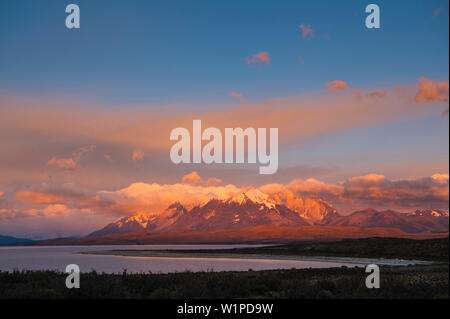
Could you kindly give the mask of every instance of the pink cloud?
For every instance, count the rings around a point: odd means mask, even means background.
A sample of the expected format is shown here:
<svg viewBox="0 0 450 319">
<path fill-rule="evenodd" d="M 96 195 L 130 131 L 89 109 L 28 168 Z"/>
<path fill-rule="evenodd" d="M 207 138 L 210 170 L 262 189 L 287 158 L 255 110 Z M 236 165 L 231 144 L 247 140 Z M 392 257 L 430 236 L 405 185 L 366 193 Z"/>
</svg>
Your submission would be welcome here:
<svg viewBox="0 0 450 319">
<path fill-rule="evenodd" d="M 312 30 L 310 25 L 306 25 L 302 24 L 298 27 L 301 29 L 302 33 L 302 37 L 305 38 L 309 35 L 310 37 L 314 38 L 313 30 Z"/>
<path fill-rule="evenodd" d="M 108 154 L 104 154 L 104 158 L 109 162 L 112 163 L 113 161 L 112 157 Z"/>
<path fill-rule="evenodd" d="M 358 176 L 348 179 L 341 183 L 333 184 L 329 184 L 313 179 L 302 180 L 296 179 L 287 185 L 275 184 L 262 186 L 261 191 L 279 198 L 316 198 L 328 201 L 334 205 L 339 204 L 344 204 L 350 207 L 353 206 L 403 208 L 435 208 L 448 209 L 449 183 L 448 178 L 448 174 L 436 174 L 430 177 L 411 179 L 390 180 L 383 175 L 377 174 L 369 174 L 364 176 Z"/>
<path fill-rule="evenodd" d="M 40 185 L 31 190 L 17 192 L 16 197 L 30 202 L 37 205 L 48 205 L 47 211 L 40 208 L 24 210 L 27 214 L 62 214 L 66 211 L 87 211 L 107 215 L 121 216 L 139 214 L 159 214 L 176 201 L 188 207 L 203 204 L 212 199 L 224 200 L 251 189 L 257 189 L 269 196 L 277 202 L 295 206 L 301 205 L 307 199 L 319 199 L 333 205 L 344 204 L 350 207 L 362 207 L 421 208 L 448 209 L 449 197 L 449 185 L 448 174 L 435 174 L 430 177 L 407 179 L 392 180 L 383 175 L 377 174 L 371 174 L 350 178 L 340 183 L 328 183 L 311 178 L 305 180 L 295 179 L 287 184 L 267 184 L 258 188 L 253 186 L 240 187 L 230 184 L 223 186 L 215 186 L 220 180 L 212 178 L 205 181 L 195 172 L 183 176 L 183 184 L 160 184 L 134 183 L 125 188 L 116 190 L 100 191 L 90 194 L 72 185 Z M 12 217 L 11 211 L 19 212 L 16 210 L 10 210 L 4 214 Z"/>
<path fill-rule="evenodd" d="M 231 96 L 232 96 L 240 100 L 241 103 L 245 102 L 244 98 L 242 93 L 239 93 L 231 92 Z"/>
<path fill-rule="evenodd" d="M 337 80 L 334 81 L 326 83 L 326 86 L 328 86 L 328 91 L 331 93 L 340 93 L 348 89 L 347 83 L 343 81 Z"/>
<path fill-rule="evenodd" d="M 418 81 L 418 91 L 415 97 L 415 102 L 431 102 L 435 101 L 448 102 L 449 100 L 449 82 L 441 82 L 433 80 L 430 80 L 424 77 L 420 77 Z"/>
<path fill-rule="evenodd" d="M 134 150 L 132 154 L 132 160 L 135 161 L 142 161 L 144 159 L 144 155 L 142 151 L 140 150 Z"/>
<path fill-rule="evenodd" d="M 75 161 L 71 158 L 64 158 L 52 157 L 47 163 L 47 165 L 51 166 L 53 165 L 59 167 L 60 169 L 67 170 L 75 170 L 77 169 L 77 165 Z"/>
<path fill-rule="evenodd" d="M 262 52 L 255 54 L 249 58 L 246 58 L 246 63 L 250 65 L 254 63 L 258 63 L 261 70 L 263 66 L 265 64 L 270 64 L 270 58 L 268 52 Z"/>
<path fill-rule="evenodd" d="M 96 146 L 92 145 L 88 147 L 82 147 L 74 151 L 71 158 L 67 158 L 53 157 L 47 162 L 47 165 L 52 166 L 56 166 L 61 169 L 65 170 L 69 170 L 73 171 L 77 169 L 77 165 L 83 156 L 94 150 Z"/>
<path fill-rule="evenodd" d="M 183 176 L 182 179 L 182 183 L 185 184 L 197 185 L 212 186 L 222 183 L 222 180 L 218 178 L 210 178 L 206 181 L 202 178 L 199 175 L 195 170 L 191 173 Z"/>
<path fill-rule="evenodd" d="M 372 91 L 366 94 L 366 97 L 371 98 L 381 98 L 385 96 L 386 96 L 387 92 L 384 90 L 376 90 Z"/>
</svg>

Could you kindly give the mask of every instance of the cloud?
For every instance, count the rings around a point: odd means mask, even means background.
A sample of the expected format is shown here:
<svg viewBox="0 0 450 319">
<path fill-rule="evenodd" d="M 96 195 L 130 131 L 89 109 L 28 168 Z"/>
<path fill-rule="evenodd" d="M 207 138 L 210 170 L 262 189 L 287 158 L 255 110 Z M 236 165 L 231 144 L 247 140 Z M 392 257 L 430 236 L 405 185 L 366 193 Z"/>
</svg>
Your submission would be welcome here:
<svg viewBox="0 0 450 319">
<path fill-rule="evenodd" d="M 439 9 L 435 9 L 433 12 L 433 16 L 434 18 L 438 16 L 440 14 L 441 10 L 440 7 Z"/>
<path fill-rule="evenodd" d="M 420 77 L 418 81 L 418 91 L 415 97 L 415 101 L 419 103 L 420 102 L 431 102 L 435 101 L 448 102 L 449 100 L 449 82 L 441 82 L 433 80 L 430 80 L 424 77 Z"/>
<path fill-rule="evenodd" d="M 41 217 L 45 216 L 50 217 L 55 217 L 69 214 L 71 211 L 65 205 L 61 204 L 52 204 L 54 205 L 49 205 L 41 209 L 30 209 L 26 211 L 27 217 L 35 217 L 39 216 Z"/>
<path fill-rule="evenodd" d="M 245 101 L 242 93 L 239 93 L 231 92 L 231 96 L 232 96 L 240 100 L 241 103 L 244 103 Z"/>
<path fill-rule="evenodd" d="M 408 207 L 413 208 L 448 208 L 449 185 L 448 181 L 443 174 L 437 174 L 430 177 L 411 179 L 390 180 L 384 176 L 379 174 L 370 174 L 351 178 L 342 183 L 336 184 L 312 183 L 312 186 L 302 181 L 294 181 L 287 187 L 297 194 L 311 196 L 321 198 L 329 201 L 335 204 L 341 203 L 380 207 L 404 208 Z"/>
<path fill-rule="evenodd" d="M 449 174 L 435 174 L 430 177 L 439 183 L 442 184 L 450 183 L 449 182 Z"/>
<path fill-rule="evenodd" d="M 309 35 L 312 38 L 314 38 L 313 30 L 312 30 L 310 25 L 307 25 L 301 24 L 299 27 L 302 33 L 302 37 L 305 38 Z"/>
<path fill-rule="evenodd" d="M 142 151 L 140 150 L 134 150 L 132 154 L 132 160 L 135 161 L 142 161 L 144 159 L 144 155 Z"/>
<path fill-rule="evenodd" d="M 366 91 L 361 92 L 361 99 L 355 99 L 351 87 L 341 94 L 330 94 L 326 91 L 269 99 L 235 106 L 225 105 L 220 107 L 213 101 L 206 106 L 179 102 L 164 107 L 152 104 L 110 108 L 106 105 L 85 101 L 34 98 L 32 99 L 0 96 L 0 111 L 9 116 L 0 116 L 0 138 L 6 151 L 0 153 L 0 175 L 4 184 L 40 183 L 51 180 L 56 183 L 65 183 L 69 181 L 82 185 L 95 188 L 118 187 L 149 176 L 175 181 L 183 171 L 179 166 L 175 167 L 166 157 L 173 144 L 168 138 L 172 129 L 178 127 L 192 128 L 192 119 L 201 118 L 203 127 L 216 127 L 223 131 L 227 127 L 279 128 L 279 149 L 283 152 L 297 143 L 307 141 L 319 135 L 325 135 L 401 121 L 416 119 L 443 113 L 425 103 L 415 103 L 416 85 L 404 85 L 402 89 L 386 88 L 387 93 L 376 107 L 372 105 L 382 99 L 366 98 Z M 76 150 L 79 145 L 96 145 L 100 154 L 89 154 L 89 161 L 84 157 L 77 163 L 74 156 L 64 156 L 68 146 Z M 146 158 L 144 170 L 137 170 L 136 165 L 129 165 L 134 150 L 140 150 Z M 104 154 L 109 154 L 114 161 L 114 171 L 105 162 Z M 84 168 L 75 174 L 65 174 L 69 171 L 82 164 Z M 243 171 L 251 174 L 254 167 L 250 165 Z M 223 169 L 221 175 L 214 176 L 224 179 L 228 174 Z M 59 136 L 50 144 L 48 136 Z M 64 169 L 53 170 L 58 164 Z M 370 93 L 376 89 L 367 89 Z M 44 165 L 50 161 L 52 165 Z M 245 178 L 255 178 L 249 175 Z"/>
<path fill-rule="evenodd" d="M 104 154 L 104 158 L 109 162 L 112 163 L 113 161 L 112 157 L 108 154 Z"/>
<path fill-rule="evenodd" d="M 48 205 L 50 206 L 39 208 L 35 208 L 24 211 L 8 209 L 0 209 L 0 233 L 23 238 L 42 239 L 75 236 L 84 236 L 105 226 L 104 225 L 116 220 L 117 217 L 106 217 L 100 214 L 94 214 L 86 210 L 78 210 L 70 209 L 62 205 Z"/>
<path fill-rule="evenodd" d="M 60 169 L 67 170 L 75 170 L 77 169 L 77 165 L 75 161 L 71 158 L 64 158 L 52 157 L 47 163 L 47 165 L 51 166 L 53 165 L 59 167 Z"/>
<path fill-rule="evenodd" d="M 255 187 L 251 186 L 240 187 L 230 184 L 219 187 L 214 179 L 203 180 L 195 171 L 182 178 L 182 184 L 133 183 L 124 188 L 116 190 L 104 190 L 89 194 L 72 185 L 40 185 L 31 190 L 21 191 L 16 194 L 17 198 L 29 201 L 34 204 L 50 206 L 33 210 L 22 210 L 27 214 L 62 214 L 66 211 L 85 211 L 108 216 L 121 216 L 139 214 L 159 214 L 174 202 L 179 202 L 189 208 L 203 204 L 212 199 L 224 200 Z M 449 185 L 448 174 L 436 174 L 430 177 L 407 179 L 391 180 L 381 174 L 370 174 L 347 179 L 342 183 L 330 184 L 312 178 L 304 180 L 296 178 L 287 184 L 265 184 L 258 189 L 280 203 L 292 205 L 297 207 L 307 199 L 319 199 L 335 205 L 345 205 L 350 212 L 355 207 L 366 207 L 404 209 L 430 208 L 435 209 L 448 209 L 449 199 Z M 3 214 L 12 218 L 14 211 L 10 211 Z"/>
<path fill-rule="evenodd" d="M 78 206 L 78 203 L 86 202 L 93 199 L 88 193 L 87 191 L 71 183 L 59 185 L 39 184 L 41 185 L 34 185 L 31 189 L 18 191 L 15 195 L 19 199 L 23 199 L 37 205 L 43 205 L 64 204 L 69 206 L 73 205 Z"/>
<path fill-rule="evenodd" d="M 1 208 L 0 211 L 0 221 L 5 220 L 11 220 L 21 218 L 25 218 L 31 216 L 28 214 L 23 212 L 17 211 L 19 210 L 5 208 Z"/>
<path fill-rule="evenodd" d="M 0 117 L 0 133 L 12 137 L 5 140 L 9 147 L 18 147 L 26 141 L 31 141 L 36 145 L 45 146 L 49 136 L 60 136 L 63 142 L 59 147 L 66 148 L 68 142 L 75 143 L 89 142 L 103 148 L 109 147 L 108 154 L 113 155 L 128 150 L 137 159 L 146 154 L 167 152 L 173 144 L 168 137 L 172 128 L 179 127 L 191 128 L 193 118 L 201 118 L 203 123 L 211 127 L 279 127 L 280 131 L 279 135 L 281 144 L 287 140 L 300 139 L 313 135 L 363 127 L 426 116 L 435 112 L 429 108 L 412 105 L 409 100 L 413 101 L 416 93 L 406 87 L 403 91 L 395 90 L 385 95 L 383 104 L 374 109 L 365 99 L 355 100 L 352 96 L 340 95 L 301 94 L 294 96 L 277 98 L 233 107 L 197 109 L 194 117 L 190 108 L 176 105 L 159 109 L 155 106 L 140 108 L 129 106 L 126 110 L 112 109 L 104 110 L 105 106 L 86 104 L 83 108 L 72 106 L 67 102 L 14 99 L 10 100 L 0 98 L 0 108 L 8 113 L 8 118 Z M 329 92 L 348 90 L 347 84 L 341 80 L 327 83 Z M 26 159 L 39 155 L 39 151 L 27 154 Z M 61 125 L 70 121 L 72 125 Z M 76 163 L 76 157 L 72 156 L 71 159 Z M 74 167 L 71 162 L 66 167 Z M 31 115 L 24 117 L 24 113 Z M 26 148 L 19 151 L 26 152 Z"/>
<path fill-rule="evenodd" d="M 373 91 L 372 91 L 366 94 L 366 97 L 371 98 L 381 98 L 386 96 L 387 92 L 384 90 L 375 90 Z"/>
<path fill-rule="evenodd" d="M 217 178 L 210 178 L 206 181 L 202 179 L 196 171 L 194 171 L 191 173 L 183 176 L 182 179 L 182 183 L 185 184 L 200 185 L 209 186 L 213 186 L 222 183 L 222 180 Z"/>
<path fill-rule="evenodd" d="M 315 179 L 309 179 L 305 180 L 295 179 L 290 183 L 285 185 L 279 184 L 270 184 L 260 187 L 261 191 L 269 195 L 274 199 L 288 205 L 295 206 L 299 206 L 307 198 L 312 198 L 324 200 L 334 205 L 345 206 L 347 211 L 352 211 L 359 207 L 389 208 L 394 209 L 409 210 L 418 208 L 443 209 L 448 209 L 449 202 L 448 198 L 449 190 L 448 174 L 436 174 L 430 177 L 411 179 L 390 180 L 383 175 L 377 174 L 369 174 L 364 176 L 357 176 L 337 184 L 328 184 Z"/>
<path fill-rule="evenodd" d="M 362 95 L 362 93 L 360 89 L 352 89 L 354 95 L 356 99 L 361 99 Z"/>
<path fill-rule="evenodd" d="M 328 92 L 333 93 L 340 93 L 348 89 L 347 83 L 343 81 L 337 80 L 334 81 L 326 83 L 326 86 L 328 86 Z"/>
<path fill-rule="evenodd" d="M 21 218 L 52 217 L 58 217 L 70 214 L 72 214 L 74 211 L 67 208 L 67 206 L 60 204 L 54 204 L 39 208 L 33 208 L 24 210 L 12 209 L 0 209 L 0 220 L 9 220 Z"/>
<path fill-rule="evenodd" d="M 270 58 L 268 52 L 262 52 L 258 53 L 246 58 L 245 61 L 247 64 L 251 65 L 254 63 L 255 63 L 259 64 L 259 68 L 262 69 L 263 65 L 266 64 L 270 64 Z"/>
<path fill-rule="evenodd" d="M 0 191 L 0 197 L 4 196 L 5 193 Z"/>
<path fill-rule="evenodd" d="M 53 157 L 47 162 L 47 165 L 52 166 L 56 166 L 61 169 L 65 170 L 69 170 L 73 171 L 77 169 L 77 164 L 81 159 L 83 156 L 94 150 L 96 146 L 92 145 L 88 147 L 82 147 L 74 151 L 71 158 L 67 158 Z"/>
<path fill-rule="evenodd" d="M 300 65 L 303 65 L 304 63 L 304 61 L 301 55 L 298 55 L 298 60 Z"/>
<path fill-rule="evenodd" d="M 324 39 L 329 40 L 331 39 L 330 35 L 328 33 L 324 33 L 323 36 Z"/>
<path fill-rule="evenodd" d="M 351 92 L 352 91 L 354 96 L 357 100 L 361 100 L 362 98 L 371 99 L 377 100 L 383 98 L 387 95 L 387 90 L 378 89 L 365 93 L 360 89 L 355 88 L 351 88 Z M 350 89 L 348 86 L 346 82 L 341 81 L 337 80 L 338 81 L 333 81 L 325 84 L 328 86 L 328 92 L 331 93 L 341 93 Z"/>
</svg>

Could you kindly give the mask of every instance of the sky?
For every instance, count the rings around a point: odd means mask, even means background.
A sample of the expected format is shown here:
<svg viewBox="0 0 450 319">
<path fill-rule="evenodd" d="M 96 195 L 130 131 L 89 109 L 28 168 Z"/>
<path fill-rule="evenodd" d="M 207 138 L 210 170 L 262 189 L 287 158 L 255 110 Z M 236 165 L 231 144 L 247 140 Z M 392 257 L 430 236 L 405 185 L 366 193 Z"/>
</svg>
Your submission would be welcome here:
<svg viewBox="0 0 450 319">
<path fill-rule="evenodd" d="M 418 208 L 448 209 L 449 133 L 448 100 L 449 14 L 448 1 L 376 1 L 381 13 L 381 29 L 368 29 L 365 25 L 365 1 L 113 1 L 59 1 L 5 0 L 0 3 L 0 211 L 0 234 L 42 238 L 57 236 L 80 236 L 122 216 L 148 209 L 161 209 L 170 198 L 153 197 L 153 192 L 160 194 L 178 184 L 189 194 L 210 191 L 209 187 L 223 187 L 212 193 L 228 193 L 227 185 L 239 192 L 246 187 L 271 188 L 267 185 L 281 185 L 298 196 L 323 197 L 345 214 L 361 207 L 389 208 L 406 211 Z M 258 175 L 258 164 L 173 164 L 169 157 L 171 129 L 182 126 L 192 130 L 192 119 L 201 119 L 205 127 L 279 127 L 279 169 L 275 175 Z M 67 29 L 65 6 L 75 2 L 80 8 L 81 29 Z M 183 178 L 194 172 L 200 176 L 183 184 Z M 109 205 L 103 202 L 106 193 Z"/>
</svg>

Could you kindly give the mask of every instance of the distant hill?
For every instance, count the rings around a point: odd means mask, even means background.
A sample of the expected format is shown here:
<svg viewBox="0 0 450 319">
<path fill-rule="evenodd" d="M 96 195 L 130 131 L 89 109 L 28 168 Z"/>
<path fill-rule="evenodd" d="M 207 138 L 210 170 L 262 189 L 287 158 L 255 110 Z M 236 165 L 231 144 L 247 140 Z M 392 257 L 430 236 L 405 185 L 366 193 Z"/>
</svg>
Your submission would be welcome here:
<svg viewBox="0 0 450 319">
<path fill-rule="evenodd" d="M 448 211 L 438 210 L 419 210 L 409 213 L 400 213 L 392 210 L 378 211 L 370 208 L 365 210 L 355 212 L 347 216 L 342 216 L 331 221 L 328 225 L 337 226 L 375 227 L 392 228 L 397 228 L 408 233 L 419 233 L 428 231 L 433 232 L 448 232 L 449 228 L 449 215 Z"/>
<path fill-rule="evenodd" d="M 13 236 L 4 236 L 0 235 L 0 245 L 8 245 L 22 243 L 30 243 L 34 241 L 30 239 L 11 237 Z"/>
<path fill-rule="evenodd" d="M 366 228 L 347 226 L 305 226 L 295 227 L 268 225 L 257 226 L 239 229 L 221 230 L 206 230 L 202 231 L 194 230 L 174 230 L 158 232 L 146 231 L 125 232 L 94 237 L 89 237 L 69 240 L 69 239 L 48 240 L 36 242 L 36 244 L 43 245 L 94 245 L 103 244 L 107 245 L 122 244 L 205 244 L 260 243 L 288 243 L 312 241 L 332 241 L 350 238 L 388 237 L 395 238 L 427 239 L 448 237 L 448 232 L 438 233 L 425 232 L 413 234 L 404 232 L 395 228 Z"/>
</svg>

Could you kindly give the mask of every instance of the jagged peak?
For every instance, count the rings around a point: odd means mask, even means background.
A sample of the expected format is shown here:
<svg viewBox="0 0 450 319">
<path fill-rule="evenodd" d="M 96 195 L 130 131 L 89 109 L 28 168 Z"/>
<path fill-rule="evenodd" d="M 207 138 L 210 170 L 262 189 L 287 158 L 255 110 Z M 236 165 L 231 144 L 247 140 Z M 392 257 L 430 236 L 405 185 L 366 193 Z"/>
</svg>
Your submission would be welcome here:
<svg viewBox="0 0 450 319">
<path fill-rule="evenodd" d="M 257 189 L 253 188 L 250 190 L 236 194 L 228 199 L 227 202 L 235 202 L 239 204 L 243 204 L 249 201 L 254 202 L 252 203 L 262 204 L 269 208 L 275 208 L 277 204 L 274 200 L 270 199 L 269 195 L 265 194 Z"/>
<path fill-rule="evenodd" d="M 409 215 L 420 216 L 424 216 L 443 217 L 449 217 L 449 212 L 448 210 L 432 209 L 418 209 L 413 212 L 407 214 Z"/>
<path fill-rule="evenodd" d="M 173 202 L 171 205 L 169 205 L 167 209 L 171 209 L 175 208 L 178 209 L 182 208 L 180 209 L 185 209 L 184 205 L 180 204 L 182 203 L 178 201 Z"/>
</svg>

